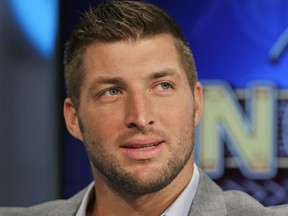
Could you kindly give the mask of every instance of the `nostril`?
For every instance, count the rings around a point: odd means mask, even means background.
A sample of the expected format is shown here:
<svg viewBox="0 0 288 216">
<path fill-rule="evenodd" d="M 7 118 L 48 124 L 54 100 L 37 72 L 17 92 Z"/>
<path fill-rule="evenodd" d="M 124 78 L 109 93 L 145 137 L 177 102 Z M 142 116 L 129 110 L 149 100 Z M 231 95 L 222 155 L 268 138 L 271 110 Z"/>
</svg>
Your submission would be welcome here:
<svg viewBox="0 0 288 216">
<path fill-rule="evenodd" d="M 128 126 L 126 127 L 131 128 L 138 128 L 138 126 L 134 123 L 132 122 L 126 125 Z"/>
<path fill-rule="evenodd" d="M 154 124 L 154 121 L 151 121 L 147 124 L 152 125 Z"/>
<path fill-rule="evenodd" d="M 127 128 L 139 130 L 142 130 L 148 127 L 151 127 L 154 123 L 154 121 L 150 121 L 146 123 L 141 122 L 143 123 L 137 122 L 131 122 L 127 124 L 126 123 Z"/>
</svg>

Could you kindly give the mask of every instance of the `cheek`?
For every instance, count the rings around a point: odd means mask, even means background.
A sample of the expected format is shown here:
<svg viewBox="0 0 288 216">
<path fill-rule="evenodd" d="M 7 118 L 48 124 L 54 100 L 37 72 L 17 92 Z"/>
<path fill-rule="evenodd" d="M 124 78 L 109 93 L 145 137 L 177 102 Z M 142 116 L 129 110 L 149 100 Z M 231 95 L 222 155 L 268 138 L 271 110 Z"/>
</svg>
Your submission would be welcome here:
<svg viewBox="0 0 288 216">
<path fill-rule="evenodd" d="M 101 111 L 96 111 L 88 113 L 88 111 L 85 116 L 86 128 L 93 139 L 103 139 L 107 140 L 112 138 L 116 133 L 119 129 L 120 121 L 122 121 L 119 112 L 106 111 L 103 111 L 99 110 Z"/>
<path fill-rule="evenodd" d="M 159 113 L 171 124 L 183 125 L 186 122 L 193 121 L 194 110 L 193 103 L 190 101 L 191 100 L 186 98 L 186 101 L 185 99 L 181 100 L 178 101 L 178 103 L 174 102 L 175 103 L 170 103 L 169 106 L 164 107 L 161 109 L 159 109 Z"/>
<path fill-rule="evenodd" d="M 178 106 L 178 108 L 170 107 L 170 109 L 168 109 L 167 113 L 163 112 L 162 113 L 161 125 L 162 125 L 168 136 L 170 136 L 172 140 L 175 140 L 173 142 L 184 144 L 185 143 L 191 139 L 193 135 L 191 134 L 193 130 L 194 126 L 193 121 L 193 111 L 190 110 L 192 109 L 183 109 L 183 106 L 180 110 Z M 172 113 L 172 108 L 173 108 L 173 112 Z"/>
</svg>

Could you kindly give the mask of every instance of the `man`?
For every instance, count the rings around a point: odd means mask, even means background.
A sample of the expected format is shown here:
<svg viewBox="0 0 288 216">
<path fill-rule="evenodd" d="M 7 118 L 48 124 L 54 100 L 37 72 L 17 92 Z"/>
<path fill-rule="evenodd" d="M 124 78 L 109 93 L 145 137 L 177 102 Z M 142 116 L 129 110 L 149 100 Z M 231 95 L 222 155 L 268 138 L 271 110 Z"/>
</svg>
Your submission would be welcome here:
<svg viewBox="0 0 288 216">
<path fill-rule="evenodd" d="M 90 160 L 94 181 L 89 187 L 69 200 L 56 201 L 28 208 L 0 209 L 6 215 L 65 215 L 90 216 L 163 215 L 171 216 L 194 215 L 220 216 L 229 215 L 288 215 L 288 209 L 282 208 L 273 209 L 264 207 L 246 194 L 239 192 L 224 192 L 215 184 L 195 165 L 193 156 L 194 128 L 200 121 L 202 113 L 202 86 L 197 80 L 196 71 L 192 54 L 179 28 L 169 16 L 157 7 L 146 3 L 127 1 L 110 1 L 86 13 L 67 45 L 65 55 L 65 75 L 68 97 L 64 103 L 64 115 L 69 132 L 84 143 Z"/>
</svg>

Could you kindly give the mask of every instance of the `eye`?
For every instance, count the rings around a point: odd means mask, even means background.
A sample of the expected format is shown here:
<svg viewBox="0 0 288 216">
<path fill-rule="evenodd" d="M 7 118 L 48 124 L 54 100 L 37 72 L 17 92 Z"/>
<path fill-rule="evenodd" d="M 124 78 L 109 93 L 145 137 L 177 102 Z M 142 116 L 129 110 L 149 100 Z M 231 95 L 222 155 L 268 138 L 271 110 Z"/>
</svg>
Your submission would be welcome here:
<svg viewBox="0 0 288 216">
<path fill-rule="evenodd" d="M 118 95 L 120 91 L 116 88 L 110 88 L 104 91 L 100 94 L 100 97 L 103 97 L 116 96 Z"/>
<path fill-rule="evenodd" d="M 175 89 L 174 88 L 173 84 L 169 82 L 165 81 L 161 81 L 163 82 L 158 82 L 158 83 L 154 85 L 153 90 L 154 91 L 156 92 L 154 93 L 161 94 L 165 94 L 171 92 L 171 90 Z"/>
<path fill-rule="evenodd" d="M 117 95 L 119 92 L 119 90 L 114 88 L 110 89 L 107 91 L 111 96 Z"/>
<path fill-rule="evenodd" d="M 159 84 L 160 85 L 162 89 L 167 90 L 171 88 L 173 86 L 171 84 L 167 82 L 164 82 Z"/>
</svg>

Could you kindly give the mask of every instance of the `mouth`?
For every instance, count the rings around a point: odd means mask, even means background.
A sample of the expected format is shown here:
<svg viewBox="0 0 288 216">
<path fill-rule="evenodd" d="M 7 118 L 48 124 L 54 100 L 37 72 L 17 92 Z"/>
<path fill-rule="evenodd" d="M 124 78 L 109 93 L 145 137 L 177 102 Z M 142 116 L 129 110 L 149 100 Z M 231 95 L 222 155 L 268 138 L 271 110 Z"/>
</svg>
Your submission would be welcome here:
<svg viewBox="0 0 288 216">
<path fill-rule="evenodd" d="M 135 145 L 131 145 L 123 146 L 123 148 L 133 149 L 144 150 L 152 148 L 159 146 L 162 142 L 163 141 L 159 142 L 148 144 Z"/>
<path fill-rule="evenodd" d="M 150 159 L 157 158 L 161 155 L 164 149 L 165 144 L 164 146 L 165 141 L 163 140 L 157 140 L 153 139 L 155 140 L 134 140 L 128 143 L 127 143 L 123 146 L 121 146 L 123 152 L 126 157 L 133 160 L 146 160 Z"/>
</svg>

